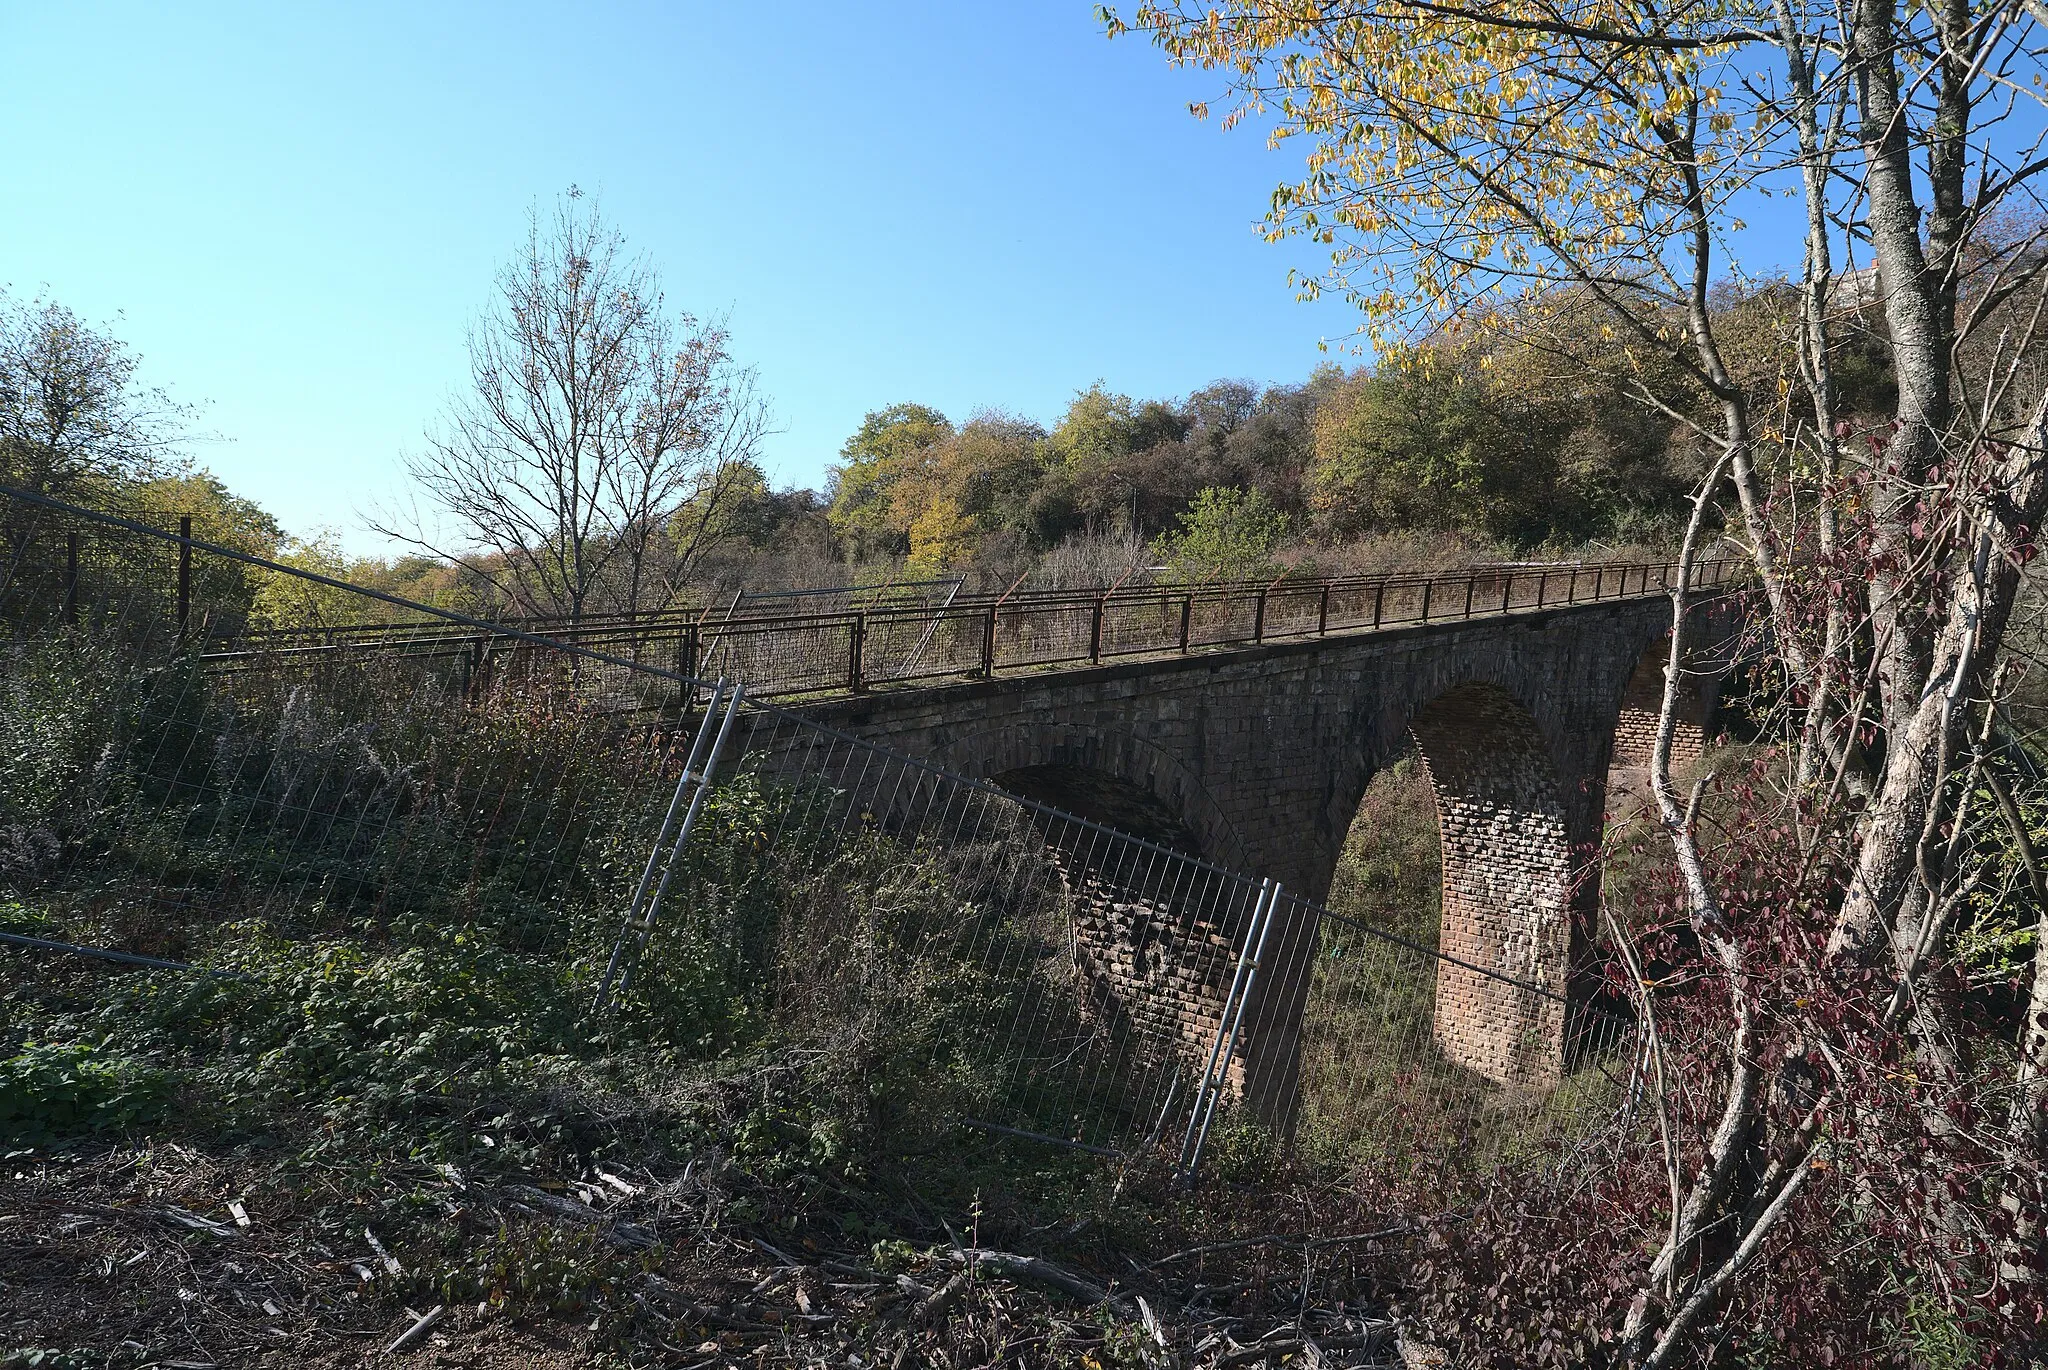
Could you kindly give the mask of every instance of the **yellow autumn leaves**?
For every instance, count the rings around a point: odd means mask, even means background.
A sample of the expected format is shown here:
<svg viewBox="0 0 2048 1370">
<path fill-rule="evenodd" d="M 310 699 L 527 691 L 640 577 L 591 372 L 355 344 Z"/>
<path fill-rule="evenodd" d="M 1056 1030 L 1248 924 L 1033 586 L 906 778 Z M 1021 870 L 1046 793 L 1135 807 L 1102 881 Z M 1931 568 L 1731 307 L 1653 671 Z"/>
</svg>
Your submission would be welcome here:
<svg viewBox="0 0 2048 1370">
<path fill-rule="evenodd" d="M 1364 308 L 1381 338 L 1441 322 L 1486 298 L 1548 281 L 1655 280 L 1667 241 L 1732 189 L 1737 118 L 1720 108 L 1736 51 L 1768 16 L 1716 0 L 1663 10 L 1637 0 L 1483 0 L 1465 5 L 1395 0 L 1361 6 L 1313 0 L 1248 0 L 1212 7 L 1147 0 L 1128 19 L 1103 11 L 1110 33 L 1145 32 L 1174 63 L 1219 73 L 1229 84 L 1233 118 L 1262 120 L 1275 147 L 1306 139 L 1301 176 L 1276 192 L 1266 228 L 1270 237 L 1301 235 L 1331 248 L 1331 269 L 1317 288 L 1338 287 Z"/>
</svg>

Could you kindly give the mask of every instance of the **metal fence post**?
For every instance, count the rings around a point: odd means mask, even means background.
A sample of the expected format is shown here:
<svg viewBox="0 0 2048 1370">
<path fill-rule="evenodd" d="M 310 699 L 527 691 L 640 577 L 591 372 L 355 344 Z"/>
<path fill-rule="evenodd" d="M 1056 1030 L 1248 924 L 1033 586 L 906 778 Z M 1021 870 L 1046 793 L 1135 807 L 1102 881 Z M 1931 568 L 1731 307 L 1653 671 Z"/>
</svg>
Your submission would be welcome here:
<svg viewBox="0 0 2048 1370">
<path fill-rule="evenodd" d="M 1513 576 L 1512 572 L 1508 572 L 1505 576 L 1503 582 L 1501 604 L 1501 613 L 1505 614 L 1509 611 L 1511 604 L 1511 591 Z"/>
<path fill-rule="evenodd" d="M 1267 600 L 1267 589 L 1261 588 L 1256 594 L 1253 642 L 1262 642 Z"/>
<path fill-rule="evenodd" d="M 1472 615 L 1472 606 L 1476 582 L 1476 576 L 1468 572 L 1465 580 L 1465 604 L 1463 617 L 1469 619 Z"/>
<path fill-rule="evenodd" d="M 1428 622 L 1430 613 L 1433 587 L 1433 576 L 1424 581 L 1420 620 L 1423 624 Z"/>
<path fill-rule="evenodd" d="M 866 633 L 865 611 L 855 613 L 850 626 L 848 660 L 848 688 L 850 693 L 861 693 L 865 691 L 863 672 L 864 641 Z"/>
<path fill-rule="evenodd" d="M 1189 1121 L 1180 1161 L 1180 1174 L 1184 1180 L 1191 1177 L 1200 1160 L 1215 1110 L 1216 1099 L 1226 1081 L 1242 1025 L 1244 1008 L 1254 990 L 1260 960 L 1280 890 L 1270 878 L 1262 881 L 1245 942 L 1246 954 L 1240 959 L 1219 1023 L 1217 1035 Z"/>
<path fill-rule="evenodd" d="M 78 586 L 80 551 L 80 533 L 73 531 L 66 534 L 66 577 L 63 607 L 63 619 L 66 624 L 75 626 L 78 621 Z"/>
<path fill-rule="evenodd" d="M 1539 584 L 1535 607 L 1540 608 L 1544 607 L 1547 587 L 1548 571 L 1539 572 Z"/>
<path fill-rule="evenodd" d="M 1327 581 L 1321 587 L 1318 624 L 1317 632 L 1319 636 L 1326 635 L 1328 626 L 1330 591 L 1330 586 Z"/>
<path fill-rule="evenodd" d="M 679 687 L 679 702 L 686 711 L 696 703 L 698 687 L 694 682 L 699 668 L 700 636 L 698 622 L 694 621 L 685 622 L 677 650 L 676 671 L 684 679 Z"/>
<path fill-rule="evenodd" d="M 1103 622 L 1106 604 L 1106 596 L 1098 596 L 1094 602 L 1091 619 L 1089 658 L 1091 664 L 1099 664 L 1101 656 Z"/>
<path fill-rule="evenodd" d="M 687 678 L 695 677 L 698 667 L 698 655 L 700 647 L 698 624 L 693 621 L 685 624 L 682 638 L 679 648 L 677 668 L 679 674 Z"/>
<path fill-rule="evenodd" d="M 178 642 L 181 650 L 187 645 L 190 627 L 192 550 L 192 519 L 188 514 L 180 517 L 179 537 L 180 541 L 177 577 L 177 606 Z"/>
<path fill-rule="evenodd" d="M 997 626 L 997 605 L 990 604 L 983 625 L 981 649 L 981 674 L 983 678 L 992 678 L 994 673 Z"/>
<path fill-rule="evenodd" d="M 1375 584 L 1374 591 L 1372 626 L 1375 630 L 1381 628 L 1383 600 L 1385 586 L 1383 581 Z"/>
<path fill-rule="evenodd" d="M 1192 610 L 1193 597 L 1190 593 L 1183 596 L 1180 619 L 1179 650 L 1184 655 L 1190 651 Z"/>
</svg>

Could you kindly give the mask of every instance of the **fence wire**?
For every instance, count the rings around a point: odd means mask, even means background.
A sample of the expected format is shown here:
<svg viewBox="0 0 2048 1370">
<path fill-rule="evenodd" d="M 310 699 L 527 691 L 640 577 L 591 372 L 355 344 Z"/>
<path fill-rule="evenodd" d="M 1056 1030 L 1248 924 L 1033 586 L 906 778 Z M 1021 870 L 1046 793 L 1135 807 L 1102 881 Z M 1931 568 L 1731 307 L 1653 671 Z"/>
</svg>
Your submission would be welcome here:
<svg viewBox="0 0 2048 1370">
<path fill-rule="evenodd" d="M 918 1054 L 925 1108 L 983 1128 L 1114 1154 L 1154 1151 L 1191 1169 L 1217 1140 L 1251 1128 L 1333 1163 L 1393 1171 L 1455 1156 L 1512 1155 L 1543 1130 L 1616 1106 L 1632 1059 L 1626 1023 L 1320 908 L 1288 891 L 739 696 L 749 682 L 695 677 L 638 623 L 564 640 L 404 601 L 170 533 L 11 492 L 0 503 L 5 759 L 0 762 L 0 932 L 22 953 L 106 952 L 201 967 L 250 939 L 351 940 L 378 955 L 451 938 L 521 960 L 537 983 L 596 1004 L 603 1031 L 711 1055 L 743 1042 L 886 1038 Z M 256 631 L 251 614 L 283 582 L 365 632 Z M 1510 1078 L 1473 1069 L 1458 1034 L 1478 1032 L 1526 1067 Z M 1144 633 L 1193 631 L 1186 599 L 1133 606 Z M 1497 1021 L 1460 1025 L 1445 1006 L 1476 978 Z M 1089 611 L 1096 644 L 1126 639 Z M 943 631 L 919 650 L 945 654 Z"/>
</svg>

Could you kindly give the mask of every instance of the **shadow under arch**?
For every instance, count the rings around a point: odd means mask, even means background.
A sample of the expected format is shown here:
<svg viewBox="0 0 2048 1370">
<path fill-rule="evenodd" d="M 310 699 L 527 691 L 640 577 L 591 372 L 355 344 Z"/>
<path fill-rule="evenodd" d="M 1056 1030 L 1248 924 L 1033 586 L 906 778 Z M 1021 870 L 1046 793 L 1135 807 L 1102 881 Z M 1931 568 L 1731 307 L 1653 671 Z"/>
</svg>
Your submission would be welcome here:
<svg viewBox="0 0 2048 1370">
<path fill-rule="evenodd" d="M 998 776 L 1022 776 L 1031 789 L 1013 789 L 1015 793 L 1236 871 L 1251 870 L 1247 844 L 1193 769 L 1171 753 L 1128 732 L 1050 723 L 1009 724 L 948 739 L 936 759 L 953 772 L 995 783 Z M 1169 841 L 1129 827 L 1129 823 L 1145 824 L 1172 837 Z"/>
<path fill-rule="evenodd" d="M 988 782 L 1003 790 L 1183 854 L 1201 857 L 1199 841 L 1178 813 L 1148 789 L 1101 770 L 1071 764 L 1044 764 L 1019 767 L 988 776 Z"/>
</svg>

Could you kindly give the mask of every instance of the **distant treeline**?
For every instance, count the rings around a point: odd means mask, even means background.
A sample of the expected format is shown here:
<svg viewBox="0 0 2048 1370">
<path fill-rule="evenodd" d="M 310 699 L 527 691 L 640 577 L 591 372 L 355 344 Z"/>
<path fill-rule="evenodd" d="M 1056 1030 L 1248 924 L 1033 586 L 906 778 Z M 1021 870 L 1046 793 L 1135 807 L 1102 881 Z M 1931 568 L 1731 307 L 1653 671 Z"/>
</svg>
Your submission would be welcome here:
<svg viewBox="0 0 2048 1370">
<path fill-rule="evenodd" d="M 1672 538 L 1706 463 L 1690 419 L 1708 398 L 1688 393 L 1675 367 L 1603 333 L 1599 314 L 1566 297 L 1518 306 L 1351 372 L 1326 364 L 1301 383 L 1261 387 L 1222 379 L 1179 399 L 1135 399 L 1098 383 L 1080 392 L 1051 428 L 995 409 L 957 421 L 927 405 L 903 402 L 872 412 L 844 445 L 824 501 L 831 531 L 849 560 L 900 558 L 925 571 L 1046 554 L 1079 534 L 1121 535 L 1165 552 L 1226 513 L 1305 549 L 1335 549 L 1361 538 L 1392 533 L 1450 534 L 1508 551 L 1661 543 Z M 1723 327 L 1741 346 L 1731 365 L 1765 383 L 1791 374 L 1792 299 L 1783 288 L 1769 287 L 1719 298 Z M 1876 365 L 1857 366 L 1868 344 L 1848 330 L 1842 373 L 1879 405 L 1888 384 Z M 1612 364 L 1587 366 L 1589 353 Z"/>
<path fill-rule="evenodd" d="M 550 535 L 546 519 L 510 522 L 516 507 L 454 510 L 475 541 L 469 549 L 382 559 L 346 556 L 333 532 L 292 539 L 265 512 L 177 456 L 186 411 L 135 383 L 133 355 L 50 300 L 0 301 L 0 462 L 8 482 L 163 519 L 189 512 L 202 532 L 315 570 L 482 612 L 577 612 L 718 602 L 748 588 L 781 589 L 960 574 L 982 589 L 1028 578 L 1041 585 L 1096 584 L 1141 572 L 1194 581 L 1320 569 L 1380 569 L 1504 556 L 1653 549 L 1671 542 L 1707 461 L 1693 421 L 1709 398 L 1687 392 L 1675 365 L 1608 333 L 1584 303 L 1555 295 L 1517 305 L 1354 370 L 1324 364 L 1298 385 L 1218 380 L 1179 398 L 1134 399 L 1099 382 L 1079 392 L 1051 426 L 993 408 L 957 420 L 928 405 L 904 401 L 871 411 L 842 445 L 824 491 L 772 488 L 755 454 L 756 424 L 724 447 L 700 443 L 674 458 L 673 497 L 606 509 L 607 521 Z M 1790 389 L 1793 301 L 1781 286 L 1716 297 L 1731 364 L 1753 390 Z M 1875 326 L 1843 329 L 1836 375 L 1879 411 L 1889 389 Z M 253 605 L 258 622 L 319 622 L 329 610 L 298 581 L 273 587 Z M 433 466 L 427 475 L 498 497 L 473 472 Z M 594 507 L 618 481 L 606 477 L 589 493 Z M 723 331 L 705 334 L 722 358 Z M 640 469 L 622 448 L 619 470 Z"/>
</svg>

